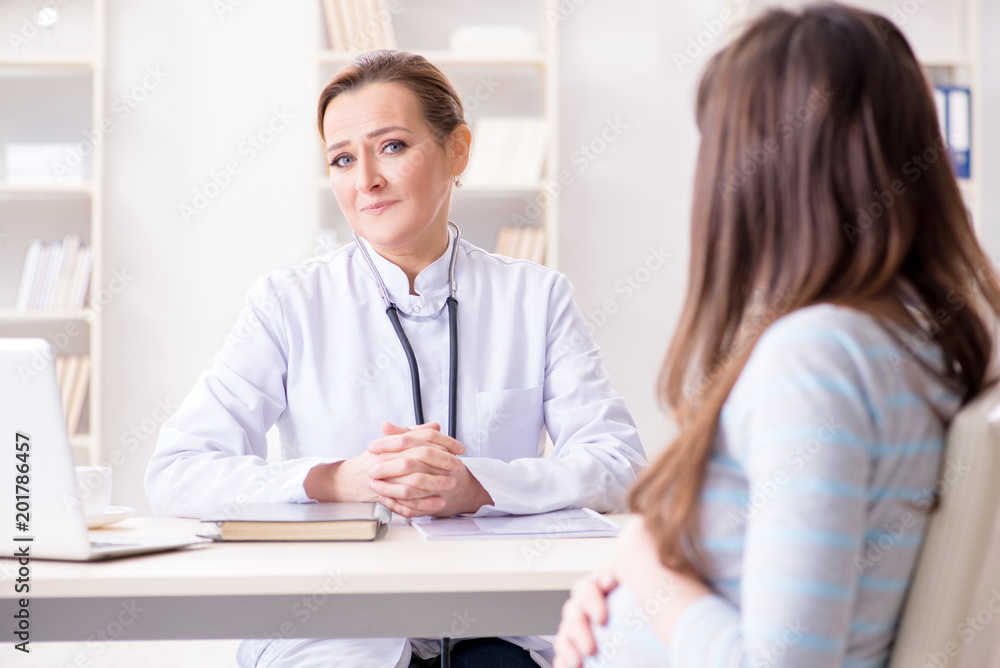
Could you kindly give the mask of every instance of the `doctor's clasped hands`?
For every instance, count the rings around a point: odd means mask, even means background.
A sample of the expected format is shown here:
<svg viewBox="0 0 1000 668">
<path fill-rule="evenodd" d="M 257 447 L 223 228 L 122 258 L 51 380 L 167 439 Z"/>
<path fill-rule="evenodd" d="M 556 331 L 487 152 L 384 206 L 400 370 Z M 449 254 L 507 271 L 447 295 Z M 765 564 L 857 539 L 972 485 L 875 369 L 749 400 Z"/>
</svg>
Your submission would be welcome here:
<svg viewBox="0 0 1000 668">
<path fill-rule="evenodd" d="M 442 432 L 439 423 L 429 423 L 408 428 L 386 422 L 381 425 L 384 437 L 371 442 L 365 452 L 353 458 L 336 463 L 319 465 L 313 468 L 305 479 L 305 490 L 310 498 L 323 502 L 364 502 L 379 501 L 398 514 L 408 518 L 431 515 L 444 517 L 462 513 L 472 513 L 494 502 L 489 494 L 458 457 L 466 452 L 464 444 Z"/>
</svg>

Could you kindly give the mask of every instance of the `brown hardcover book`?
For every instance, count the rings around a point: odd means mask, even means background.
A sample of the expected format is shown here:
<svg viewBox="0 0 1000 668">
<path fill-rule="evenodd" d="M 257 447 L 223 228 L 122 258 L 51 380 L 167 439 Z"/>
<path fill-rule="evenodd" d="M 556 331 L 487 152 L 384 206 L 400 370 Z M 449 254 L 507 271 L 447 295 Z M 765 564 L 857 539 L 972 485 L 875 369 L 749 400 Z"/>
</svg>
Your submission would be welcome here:
<svg viewBox="0 0 1000 668">
<path fill-rule="evenodd" d="M 203 525 L 200 535 L 223 541 L 371 541 L 386 534 L 391 519 L 391 512 L 379 503 L 234 503 L 213 508 L 200 519 Z"/>
</svg>

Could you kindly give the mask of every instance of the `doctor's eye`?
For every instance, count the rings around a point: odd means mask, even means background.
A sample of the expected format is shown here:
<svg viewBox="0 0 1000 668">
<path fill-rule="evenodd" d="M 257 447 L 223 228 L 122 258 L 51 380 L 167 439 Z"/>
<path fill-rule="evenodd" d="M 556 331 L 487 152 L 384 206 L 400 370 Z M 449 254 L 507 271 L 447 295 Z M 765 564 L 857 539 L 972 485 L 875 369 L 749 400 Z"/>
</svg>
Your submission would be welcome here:
<svg viewBox="0 0 1000 668">
<path fill-rule="evenodd" d="M 383 145 L 382 150 L 384 153 L 393 154 L 398 153 L 404 150 L 408 146 L 405 142 L 398 140 L 392 140 L 387 142 Z"/>
<path fill-rule="evenodd" d="M 328 163 L 332 167 L 337 167 L 342 168 L 348 166 L 352 161 L 353 163 L 354 158 L 347 154 L 341 154 Z"/>
</svg>

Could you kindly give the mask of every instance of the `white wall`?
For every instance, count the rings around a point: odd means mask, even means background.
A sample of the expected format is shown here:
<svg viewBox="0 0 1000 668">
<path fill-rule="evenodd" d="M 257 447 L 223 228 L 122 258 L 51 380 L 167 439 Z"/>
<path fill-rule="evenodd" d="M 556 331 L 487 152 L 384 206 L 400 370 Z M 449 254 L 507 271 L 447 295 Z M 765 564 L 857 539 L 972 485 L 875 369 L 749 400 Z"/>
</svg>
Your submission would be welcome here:
<svg viewBox="0 0 1000 668">
<path fill-rule="evenodd" d="M 307 173 L 303 142 L 312 138 L 312 101 L 306 106 L 307 67 L 305 2 L 245 3 L 221 19 L 209 1 L 159 2 L 152 0 L 110 0 L 108 10 L 108 68 L 106 86 L 108 102 L 140 83 L 147 68 L 161 69 L 167 75 L 126 118 L 119 121 L 106 146 L 105 268 L 123 270 L 135 279 L 105 310 L 104 455 L 119 448 L 126 460 L 115 472 L 115 502 L 149 511 L 141 480 L 163 418 L 181 401 L 222 344 L 241 307 L 248 288 L 260 274 L 306 257 Z M 193 203 L 193 189 L 204 189 L 229 161 L 237 161 L 240 171 L 200 214 L 184 222 L 178 206 Z M 276 111 L 294 113 L 295 119 L 255 155 L 246 138 L 265 130 Z"/>
<path fill-rule="evenodd" d="M 313 140 L 313 100 L 308 94 L 307 1 L 242 3 L 222 17 L 205 1 L 109 0 L 107 104 L 140 83 L 148 67 L 159 68 L 167 75 L 116 128 L 106 146 L 105 268 L 125 270 L 133 279 L 105 310 L 104 455 L 120 449 L 126 461 L 116 469 L 115 502 L 148 511 L 141 478 L 166 411 L 178 404 L 221 346 L 252 281 L 264 272 L 302 259 L 308 250 L 306 215 L 314 161 L 305 157 Z M 567 0 L 561 31 L 561 166 L 573 170 L 576 179 L 560 198 L 560 267 L 575 284 L 578 303 L 592 321 L 615 387 L 628 401 L 648 451 L 659 452 L 670 430 L 655 400 L 655 379 L 680 306 L 687 265 L 691 178 L 698 139 L 693 120 L 693 92 L 708 52 L 679 68 L 673 58 L 720 18 L 724 0 L 666 3 L 647 0 L 623 4 L 593 0 Z M 232 159 L 242 169 L 200 215 L 185 223 L 177 209 Z M 251 160 L 239 149 L 248 136 L 265 130 L 277 107 L 293 114 L 296 119 Z M 984 198 L 984 237 L 1000 251 L 1000 235 L 990 225 L 1000 213 L 1000 193 L 987 189 Z M 1000 168 L 1000 130 L 984 135 L 986 183 L 995 182 Z M 999 117 L 1000 74 L 987 70 L 985 118 Z M 1000 5 L 984 1 L 984 25 L 1000 26 Z M 581 145 L 602 149 L 602 133 L 613 138 L 582 170 Z M 985 40 L 984 63 L 1000 61 L 999 45 Z M 658 270 L 656 260 L 661 248 L 671 256 Z M 629 292 L 627 276 L 640 288 Z"/>
<path fill-rule="evenodd" d="M 707 25 L 720 29 L 722 1 L 671 3 L 649 2 L 626 15 L 619 3 L 587 2 L 562 23 L 562 125 L 560 141 L 563 166 L 578 172 L 579 178 L 560 200 L 560 268 L 575 284 L 577 301 L 592 324 L 616 390 L 626 398 L 648 452 L 660 452 L 668 436 L 668 424 L 655 397 L 656 378 L 681 305 L 687 269 L 688 235 L 693 169 L 698 140 L 694 119 L 694 96 L 699 72 L 720 40 L 701 39 L 709 47 L 686 63 L 675 64 L 674 54 L 683 54 Z M 610 120 L 627 126 L 601 156 L 579 173 L 575 166 L 582 146 L 600 146 L 601 133 Z M 671 258 L 657 270 L 657 258 L 665 251 Z"/>
<path fill-rule="evenodd" d="M 997 65 L 1000 61 L 1000 41 L 997 37 L 1000 26 L 1000 3 L 995 0 L 982 0 L 982 46 L 983 80 L 982 103 L 983 114 L 982 149 L 982 213 L 979 228 L 983 243 L 995 264 L 1000 263 L 1000 190 L 997 186 L 1000 182 L 1000 126 L 996 121 L 1000 116 L 1000 69 Z"/>
</svg>

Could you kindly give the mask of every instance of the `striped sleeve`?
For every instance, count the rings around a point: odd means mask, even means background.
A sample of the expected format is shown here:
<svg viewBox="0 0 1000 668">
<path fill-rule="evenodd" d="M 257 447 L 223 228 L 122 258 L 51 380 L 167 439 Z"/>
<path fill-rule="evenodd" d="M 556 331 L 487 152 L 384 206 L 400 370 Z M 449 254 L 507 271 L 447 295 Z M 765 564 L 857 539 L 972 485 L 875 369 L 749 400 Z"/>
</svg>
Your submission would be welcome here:
<svg viewBox="0 0 1000 668">
<path fill-rule="evenodd" d="M 878 413 L 866 393 L 851 340 L 810 341 L 782 338 L 780 326 L 764 334 L 726 403 L 720 418 L 720 434 L 739 447 L 730 448 L 745 476 L 749 493 L 755 500 L 741 536 L 705 536 L 705 549 L 715 557 L 740 559 L 739 609 L 723 596 L 707 596 L 685 609 L 668 642 L 672 668 L 750 666 L 823 668 L 843 665 L 860 576 L 854 565 L 866 537 L 868 492 L 872 474 L 871 446 L 876 442 Z"/>
</svg>

